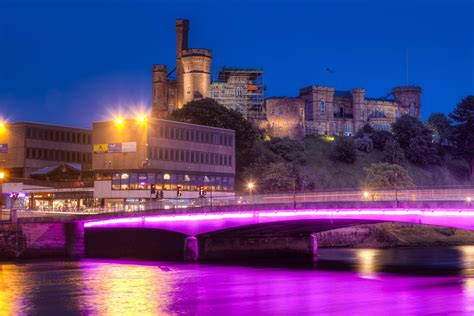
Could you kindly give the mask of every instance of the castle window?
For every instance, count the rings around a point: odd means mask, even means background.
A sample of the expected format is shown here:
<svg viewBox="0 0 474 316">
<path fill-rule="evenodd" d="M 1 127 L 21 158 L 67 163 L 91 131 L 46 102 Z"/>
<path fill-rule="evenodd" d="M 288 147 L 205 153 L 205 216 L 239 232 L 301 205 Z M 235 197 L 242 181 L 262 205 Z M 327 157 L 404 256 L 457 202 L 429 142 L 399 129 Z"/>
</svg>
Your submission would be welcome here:
<svg viewBox="0 0 474 316">
<path fill-rule="evenodd" d="M 344 117 L 344 107 L 340 107 L 339 109 L 339 113 L 340 117 Z"/>
<path fill-rule="evenodd" d="M 409 107 L 409 115 L 413 117 L 415 116 L 415 108 L 413 103 L 411 103 Z"/>
<path fill-rule="evenodd" d="M 325 114 L 325 109 L 326 109 L 325 105 L 325 101 L 323 100 L 321 100 L 319 104 L 320 114 L 320 116 L 324 116 Z"/>
<path fill-rule="evenodd" d="M 352 128 L 351 124 L 347 123 L 345 124 L 344 125 L 344 136 L 351 136 L 352 134 Z"/>
</svg>

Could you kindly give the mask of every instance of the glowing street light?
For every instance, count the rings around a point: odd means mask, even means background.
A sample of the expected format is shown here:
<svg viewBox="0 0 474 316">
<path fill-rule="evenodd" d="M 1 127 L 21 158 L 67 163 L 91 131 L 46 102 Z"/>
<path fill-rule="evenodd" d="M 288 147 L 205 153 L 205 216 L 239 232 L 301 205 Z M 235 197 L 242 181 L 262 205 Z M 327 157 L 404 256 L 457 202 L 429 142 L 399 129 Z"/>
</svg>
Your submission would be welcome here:
<svg viewBox="0 0 474 316">
<path fill-rule="evenodd" d="M 5 179 L 6 175 L 5 172 L 1 171 L 0 172 L 0 180 L 1 180 Z"/>
<path fill-rule="evenodd" d="M 146 116 L 142 115 L 139 115 L 137 118 L 137 122 L 140 124 L 144 124 L 146 121 Z"/>
<path fill-rule="evenodd" d="M 368 191 L 364 191 L 363 193 L 363 197 L 366 198 L 370 197 L 369 196 L 369 192 Z"/>
<path fill-rule="evenodd" d="M 120 117 L 119 117 L 114 120 L 116 125 L 120 126 L 124 124 L 124 119 Z"/>
</svg>

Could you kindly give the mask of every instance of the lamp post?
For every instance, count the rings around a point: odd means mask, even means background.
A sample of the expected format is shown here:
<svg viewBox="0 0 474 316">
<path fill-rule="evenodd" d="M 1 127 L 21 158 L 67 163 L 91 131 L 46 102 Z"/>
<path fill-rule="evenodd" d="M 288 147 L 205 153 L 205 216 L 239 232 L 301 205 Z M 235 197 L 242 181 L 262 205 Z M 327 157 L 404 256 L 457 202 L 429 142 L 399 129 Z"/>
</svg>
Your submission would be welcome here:
<svg viewBox="0 0 474 316">
<path fill-rule="evenodd" d="M 250 197 L 250 199 L 253 203 L 253 198 L 252 194 L 255 187 L 255 185 L 253 181 L 249 181 L 247 184 L 247 187 L 249 191 Z"/>
<path fill-rule="evenodd" d="M 395 195 L 397 209 L 399 207 L 398 192 L 398 172 L 395 172 Z"/>
</svg>

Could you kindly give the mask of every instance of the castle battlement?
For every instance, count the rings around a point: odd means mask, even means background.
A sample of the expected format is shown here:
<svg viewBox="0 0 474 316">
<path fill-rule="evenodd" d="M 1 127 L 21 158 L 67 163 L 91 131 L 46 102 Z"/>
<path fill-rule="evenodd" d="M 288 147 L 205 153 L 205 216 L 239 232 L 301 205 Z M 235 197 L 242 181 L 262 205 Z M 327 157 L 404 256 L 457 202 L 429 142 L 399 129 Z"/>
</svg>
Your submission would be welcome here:
<svg viewBox="0 0 474 316">
<path fill-rule="evenodd" d="M 182 57 L 193 57 L 195 56 L 212 58 L 212 51 L 207 49 L 195 48 L 190 48 L 192 49 L 183 50 L 182 53 Z"/>
</svg>

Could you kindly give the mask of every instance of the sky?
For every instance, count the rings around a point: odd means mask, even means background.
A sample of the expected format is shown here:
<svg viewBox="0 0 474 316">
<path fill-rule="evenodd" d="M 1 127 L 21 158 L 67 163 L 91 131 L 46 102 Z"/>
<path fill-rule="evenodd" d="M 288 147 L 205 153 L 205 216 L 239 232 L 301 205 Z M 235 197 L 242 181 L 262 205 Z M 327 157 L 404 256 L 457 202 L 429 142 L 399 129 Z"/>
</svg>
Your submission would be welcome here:
<svg viewBox="0 0 474 316">
<path fill-rule="evenodd" d="M 213 70 L 223 65 L 248 68 L 263 68 L 265 72 L 266 96 L 297 96 L 300 88 L 311 85 L 329 85 L 341 90 L 364 87 L 368 97 L 386 96 L 393 87 L 408 84 L 422 86 L 422 118 L 426 119 L 432 111 L 449 113 L 462 98 L 474 92 L 474 0 L 407 0 L 387 1 L 349 0 L 292 1 L 288 0 L 232 1 L 120 1 L 64 0 L 60 1 L 22 0 L 0 0 L 0 116 L 12 121 L 31 121 L 89 128 L 94 120 L 108 119 L 114 112 L 128 113 L 138 108 L 151 109 L 151 64 L 165 64 L 172 70 L 175 62 L 175 19 L 186 18 L 191 21 L 190 47 L 207 48 L 213 51 Z M 334 73 L 325 71 L 328 66 Z"/>
</svg>

